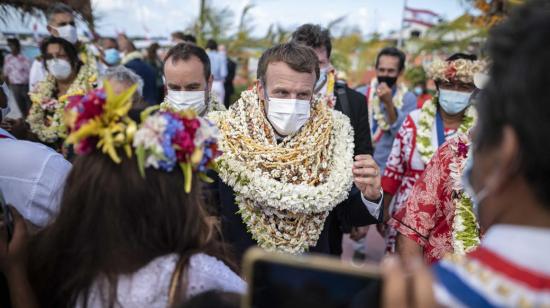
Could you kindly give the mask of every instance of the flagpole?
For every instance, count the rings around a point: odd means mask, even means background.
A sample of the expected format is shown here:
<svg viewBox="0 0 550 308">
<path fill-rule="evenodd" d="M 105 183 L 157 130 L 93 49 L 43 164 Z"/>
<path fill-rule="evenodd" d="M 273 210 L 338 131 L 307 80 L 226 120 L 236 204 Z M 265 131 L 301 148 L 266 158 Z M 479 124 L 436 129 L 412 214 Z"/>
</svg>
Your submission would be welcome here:
<svg viewBox="0 0 550 308">
<path fill-rule="evenodd" d="M 398 42 L 398 48 L 401 49 L 403 48 L 403 39 L 404 41 L 403 35 L 404 25 L 405 13 L 407 5 L 407 0 L 404 0 L 402 16 L 400 28 L 400 30 Z"/>
</svg>

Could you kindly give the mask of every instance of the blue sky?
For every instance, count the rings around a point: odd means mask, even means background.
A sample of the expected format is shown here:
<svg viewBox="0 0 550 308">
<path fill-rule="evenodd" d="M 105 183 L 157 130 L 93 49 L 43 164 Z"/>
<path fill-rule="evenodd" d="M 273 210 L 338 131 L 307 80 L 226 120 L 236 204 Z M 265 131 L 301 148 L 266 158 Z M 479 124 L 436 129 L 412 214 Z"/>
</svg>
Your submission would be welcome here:
<svg viewBox="0 0 550 308">
<path fill-rule="evenodd" d="M 404 0 L 366 0 L 360 1 L 344 0 L 209 0 L 213 5 L 219 7 L 229 7 L 234 13 L 234 21 L 232 27 L 228 29 L 229 35 L 235 31 L 241 10 L 247 4 L 252 2 L 255 6 L 250 12 L 254 27 L 253 36 L 264 36 L 270 24 L 279 24 L 286 28 L 293 28 L 301 24 L 310 22 L 325 25 L 329 22 L 341 16 L 347 16 L 344 25 L 349 26 L 357 26 L 365 33 L 370 33 L 374 31 L 385 33 L 399 28 Z M 145 35 L 147 28 L 149 36 L 168 36 L 173 30 L 182 30 L 191 24 L 198 14 L 199 0 L 92 0 L 92 4 L 101 17 L 98 23 L 98 32 L 102 35 L 112 35 L 119 31 L 123 31 L 131 35 Z M 460 0 L 408 0 L 408 6 L 416 8 L 430 9 L 448 19 L 460 16 L 464 11 L 464 7 L 460 5 Z M 0 30 L 14 31 L 31 30 L 34 20 L 23 24 L 18 20 L 10 21 L 8 25 L 0 24 Z M 38 24 L 39 31 L 45 31 L 45 23 L 42 19 Z"/>
</svg>

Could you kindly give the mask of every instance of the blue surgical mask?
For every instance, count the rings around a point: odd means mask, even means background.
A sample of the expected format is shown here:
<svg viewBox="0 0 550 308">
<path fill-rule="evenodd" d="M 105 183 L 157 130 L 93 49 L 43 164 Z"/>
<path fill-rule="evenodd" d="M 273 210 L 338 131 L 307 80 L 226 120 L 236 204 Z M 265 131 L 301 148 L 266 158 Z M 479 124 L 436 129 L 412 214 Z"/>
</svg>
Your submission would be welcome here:
<svg viewBox="0 0 550 308">
<path fill-rule="evenodd" d="M 464 92 L 449 90 L 441 89 L 439 92 L 439 103 L 441 107 L 446 113 L 451 115 L 455 115 L 461 112 L 467 108 L 470 104 L 470 98 L 473 92 Z"/>
<path fill-rule="evenodd" d="M 110 49 L 106 49 L 104 53 L 105 55 L 105 62 L 109 65 L 113 66 L 118 64 L 119 63 L 121 59 L 120 54 L 118 50 L 114 48 L 108 48 Z"/>
<path fill-rule="evenodd" d="M 486 188 L 482 188 L 479 192 L 476 193 L 470 181 L 472 173 L 474 166 L 474 152 L 471 146 L 464 170 L 462 174 L 462 182 L 464 189 L 465 193 L 469 196 L 473 204 L 473 210 L 479 222 L 479 210 L 481 202 L 487 198 L 488 192 Z"/>
<path fill-rule="evenodd" d="M 423 92 L 423 91 L 422 87 L 415 87 L 414 89 L 414 93 L 418 96 L 420 96 Z"/>
</svg>

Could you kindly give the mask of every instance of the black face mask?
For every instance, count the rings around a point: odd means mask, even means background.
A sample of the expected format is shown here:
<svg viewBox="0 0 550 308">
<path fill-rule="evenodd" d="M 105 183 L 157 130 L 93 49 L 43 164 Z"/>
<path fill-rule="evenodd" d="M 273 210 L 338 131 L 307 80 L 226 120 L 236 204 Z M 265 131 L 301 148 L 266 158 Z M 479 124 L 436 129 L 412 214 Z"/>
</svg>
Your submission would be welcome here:
<svg viewBox="0 0 550 308">
<path fill-rule="evenodd" d="M 379 85 L 380 84 L 382 83 L 386 83 L 388 87 L 392 88 L 396 83 L 397 79 L 397 77 L 379 76 L 377 77 Z"/>
</svg>

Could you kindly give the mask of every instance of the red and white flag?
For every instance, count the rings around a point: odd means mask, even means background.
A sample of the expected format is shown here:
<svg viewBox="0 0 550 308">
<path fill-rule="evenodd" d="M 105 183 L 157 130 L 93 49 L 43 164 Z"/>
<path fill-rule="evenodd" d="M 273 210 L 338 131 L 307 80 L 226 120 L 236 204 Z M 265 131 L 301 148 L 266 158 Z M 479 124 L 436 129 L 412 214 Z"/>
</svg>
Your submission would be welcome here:
<svg viewBox="0 0 550 308">
<path fill-rule="evenodd" d="M 414 23 L 426 26 L 431 27 L 438 23 L 441 20 L 440 15 L 430 10 L 424 9 L 418 9 L 407 7 L 405 8 L 404 22 Z"/>
</svg>

